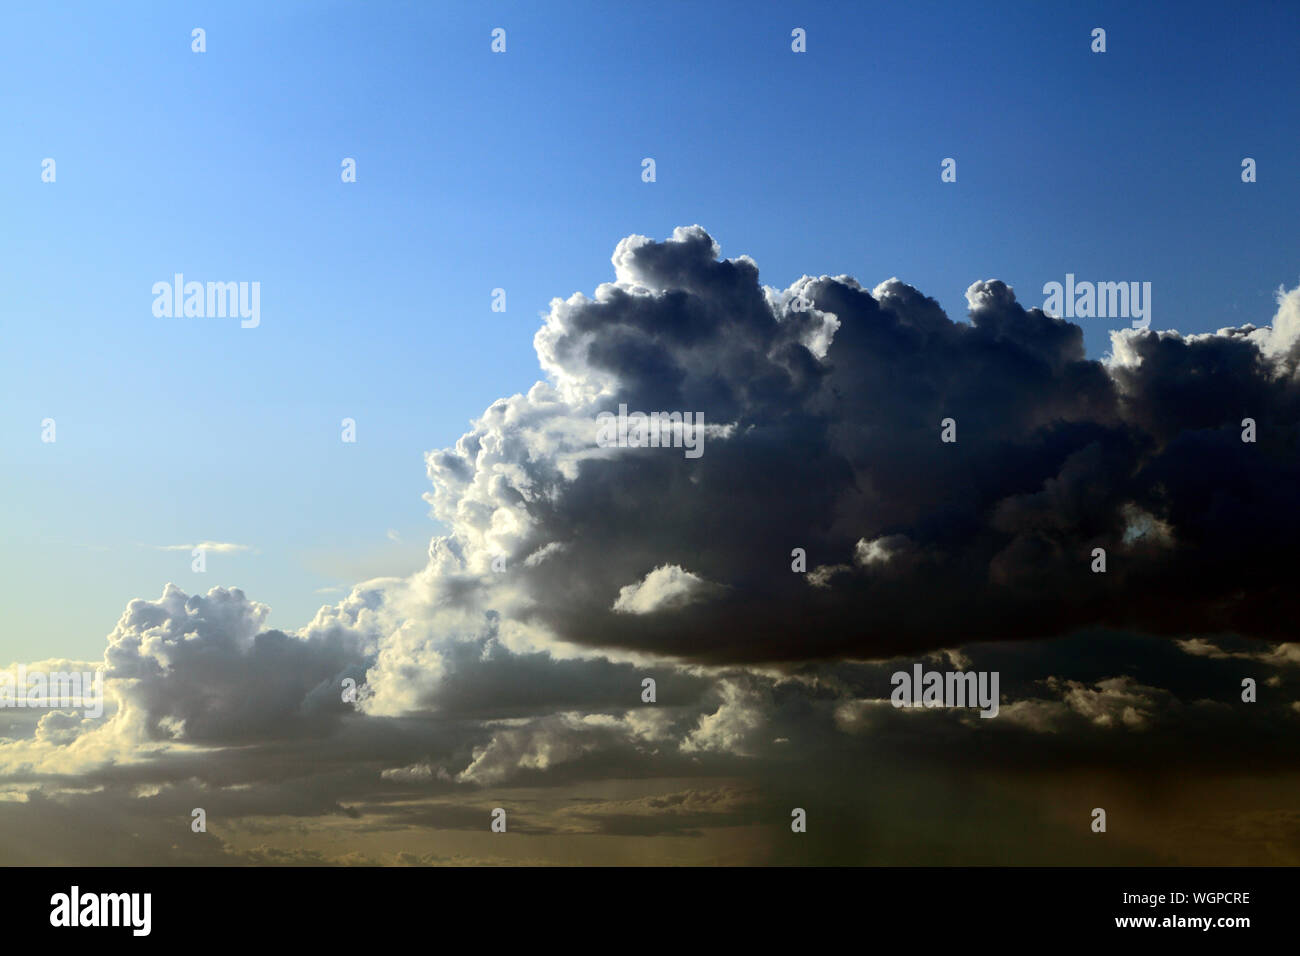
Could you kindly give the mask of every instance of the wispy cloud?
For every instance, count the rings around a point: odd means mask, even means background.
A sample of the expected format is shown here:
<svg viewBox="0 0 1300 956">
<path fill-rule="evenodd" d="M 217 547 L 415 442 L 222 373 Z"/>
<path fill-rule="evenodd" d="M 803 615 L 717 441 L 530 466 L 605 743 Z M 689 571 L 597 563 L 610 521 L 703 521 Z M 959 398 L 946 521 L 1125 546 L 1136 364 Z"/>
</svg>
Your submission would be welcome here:
<svg viewBox="0 0 1300 956">
<path fill-rule="evenodd" d="M 228 542 L 205 541 L 194 544 L 177 544 L 152 546 L 155 550 L 170 551 L 191 551 L 198 549 L 215 553 L 231 553 L 255 550 L 252 546 Z"/>
</svg>

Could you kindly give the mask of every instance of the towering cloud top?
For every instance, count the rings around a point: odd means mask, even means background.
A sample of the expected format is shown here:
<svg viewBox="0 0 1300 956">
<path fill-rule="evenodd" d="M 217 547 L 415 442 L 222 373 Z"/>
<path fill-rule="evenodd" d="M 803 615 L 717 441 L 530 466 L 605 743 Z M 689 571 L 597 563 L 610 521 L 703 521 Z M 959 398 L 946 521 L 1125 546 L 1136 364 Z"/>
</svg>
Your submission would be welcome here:
<svg viewBox="0 0 1300 956">
<path fill-rule="evenodd" d="M 1281 297 L 1277 324 L 1197 336 L 1129 329 L 1112 332 L 1113 358 L 1088 360 L 1080 326 L 1019 305 L 1011 287 L 992 279 L 969 287 L 970 323 L 951 320 L 934 300 L 894 278 L 868 291 L 850 277 L 803 277 L 784 291 L 763 286 L 751 258 L 724 259 L 710 234 L 693 225 L 660 243 L 637 235 L 621 240 L 612 257 L 616 281 L 553 303 L 535 344 L 549 381 L 494 405 L 455 448 L 428 457 L 435 513 L 454 529 L 434 550 L 495 587 L 510 586 L 516 613 L 567 640 L 719 662 L 884 656 L 980 640 L 1048 637 L 1096 624 L 1161 633 L 1234 631 L 1272 638 L 1296 610 L 1280 555 L 1294 533 L 1297 291 Z M 691 460 L 656 447 L 597 447 L 594 418 L 620 404 L 648 411 L 701 412 L 710 426 L 703 456 Z M 691 584 L 689 600 L 642 601 L 643 613 L 623 613 L 666 567 Z M 807 552 L 808 574 L 791 572 L 795 548 Z M 497 583 L 488 574 L 494 556 L 507 570 Z M 1093 571 L 1096 548 L 1106 551 L 1106 572 Z M 1249 417 L 1257 441 L 1242 441 Z"/>
</svg>

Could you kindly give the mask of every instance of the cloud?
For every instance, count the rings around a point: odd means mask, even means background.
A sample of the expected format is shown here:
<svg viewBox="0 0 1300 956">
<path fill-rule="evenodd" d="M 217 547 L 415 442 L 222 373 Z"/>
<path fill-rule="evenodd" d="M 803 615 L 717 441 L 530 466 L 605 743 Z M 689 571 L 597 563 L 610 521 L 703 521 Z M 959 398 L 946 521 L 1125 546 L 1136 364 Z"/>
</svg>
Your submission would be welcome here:
<svg viewBox="0 0 1300 956">
<path fill-rule="evenodd" d="M 155 546 L 156 550 L 171 551 L 184 551 L 188 552 L 198 549 L 215 553 L 233 553 L 254 550 L 251 546 L 226 542 L 203 541 L 196 544 L 180 544 Z"/>
<path fill-rule="evenodd" d="M 418 763 L 407 767 L 393 768 L 381 772 L 382 779 L 406 783 L 421 783 L 427 781 L 437 780 L 450 781 L 452 776 L 443 767 L 422 763 Z"/>
<path fill-rule="evenodd" d="M 717 589 L 708 582 L 676 565 L 663 565 L 648 573 L 641 581 L 621 588 L 612 608 L 614 612 L 638 615 L 683 608 Z"/>
<path fill-rule="evenodd" d="M 1198 656 L 1220 659 L 1234 659 L 1258 661 L 1274 666 L 1300 666 L 1300 642 L 1285 642 L 1272 646 L 1227 648 L 1200 636 L 1175 642 L 1186 653 Z"/>
<path fill-rule="evenodd" d="M 1138 731 L 1148 728 L 1157 715 L 1167 718 L 1176 713 L 1179 703 L 1171 694 L 1158 688 L 1142 686 L 1127 676 L 1104 679 L 1091 687 L 1079 681 L 1065 681 L 1052 677 L 1045 679 L 1046 688 L 1059 694 L 1058 700 L 1028 699 L 1015 702 L 1005 709 L 1008 722 L 1017 723 L 1039 732 L 1058 732 L 1070 717 L 1077 716 L 1101 728 L 1123 728 Z"/>
<path fill-rule="evenodd" d="M 183 832 L 190 807 L 205 806 L 227 832 L 179 850 L 161 837 L 139 853 L 183 861 L 349 861 L 325 849 L 284 850 L 253 836 L 263 820 L 293 818 L 318 836 L 427 827 L 479 833 L 488 793 L 598 781 L 613 788 L 585 813 L 524 795 L 511 830 L 691 837 L 756 820 L 752 795 L 837 779 L 865 794 L 874 767 L 959 766 L 1006 774 L 1099 765 L 1150 772 L 1212 759 L 1214 772 L 1292 766 L 1300 751 L 1292 703 L 1299 692 L 1289 625 L 1298 608 L 1288 556 L 1297 528 L 1300 290 L 1282 294 L 1273 324 L 1188 337 L 1172 331 L 1118 330 L 1106 361 L 1088 360 L 1079 327 L 1018 304 L 1012 287 L 991 278 L 969 286 L 970 322 L 952 321 L 936 302 L 894 277 L 869 289 L 850 276 L 803 276 L 784 290 L 762 285 L 752 258 L 721 259 L 718 242 L 694 225 L 661 242 L 634 235 L 616 245 L 612 281 L 553 303 L 534 341 L 545 380 L 493 403 L 455 444 L 426 454 L 431 515 L 445 526 L 415 574 L 365 581 L 295 632 L 267 628 L 269 609 L 233 588 L 132 600 L 106 641 L 106 716 L 92 721 L 65 711 L 0 715 L 0 816 L 49 836 L 98 805 L 102 839 L 120 841 L 144 820 L 175 819 Z M 918 660 L 1002 674 L 1000 720 L 949 710 L 897 710 L 888 704 L 890 672 Z M 702 412 L 711 427 L 702 457 L 596 444 L 596 415 L 622 403 L 641 409 Z M 1270 691 L 1248 706 L 1238 698 L 1244 666 Z M 207 542 L 165 549 L 250 550 L 248 546 Z M 1258 442 L 1241 442 L 1241 418 L 1256 420 Z M 1094 548 L 1106 549 L 1106 573 L 1092 572 Z M 794 548 L 805 549 L 808 572 L 791 569 Z M 945 418 L 956 420 L 956 443 L 940 438 Z M 444 854 L 401 848 L 412 863 Z M 653 704 L 641 697 L 646 676 L 658 684 Z M 467 844 L 454 854 L 481 859 L 485 849 Z"/>
<path fill-rule="evenodd" d="M 751 753 L 752 742 L 763 729 L 768 720 L 767 716 L 769 691 L 762 683 L 733 677 L 722 681 L 719 687 L 721 702 L 715 711 L 700 718 L 696 727 L 682 742 L 682 750 L 687 753 L 705 751 L 745 755 Z"/>
<path fill-rule="evenodd" d="M 263 628 L 270 608 L 247 599 L 240 589 L 213 588 L 206 596 L 188 595 L 169 584 L 158 601 L 133 600 L 109 637 L 105 658 L 105 678 L 119 683 L 128 706 L 138 713 L 150 738 L 166 738 L 182 731 L 188 741 L 259 739 L 311 732 L 347 711 L 336 689 L 344 676 L 364 677 L 365 641 L 360 632 L 343 621 L 355 622 L 360 607 L 346 604 L 330 619 L 312 627 L 301 637 Z"/>
<path fill-rule="evenodd" d="M 785 291 L 763 287 L 752 259 L 719 259 L 719 245 L 700 227 L 687 227 L 663 242 L 629 236 L 614 251 L 615 282 L 554 302 L 535 343 L 547 380 L 493 405 L 455 447 L 428 455 L 433 513 L 453 530 L 439 549 L 441 568 L 481 578 L 494 555 L 506 556 L 513 613 L 567 642 L 725 664 L 923 652 L 956 640 L 1036 639 L 1103 625 L 1169 635 L 1192 629 L 1279 639 L 1297 608 L 1283 556 L 1295 530 L 1296 350 L 1278 345 L 1289 333 L 1295 296 L 1282 297 L 1275 332 L 1225 329 L 1208 337 L 1126 329 L 1114 333 L 1111 359 L 1089 360 L 1079 326 L 1019 305 L 1010 286 L 993 279 L 970 286 L 970 322 L 951 321 L 934 300 L 893 278 L 868 291 L 850 277 L 804 277 Z M 621 402 L 632 408 L 696 410 L 728 430 L 712 436 L 698 461 L 643 448 L 596 448 L 594 416 Z M 641 593 L 691 597 L 691 578 L 717 586 L 709 600 L 674 601 L 672 614 L 630 613 Z M 1242 443 L 1240 421 L 1247 413 L 1259 423 L 1260 441 Z M 813 573 L 791 573 L 789 554 L 804 547 Z M 1095 548 L 1108 552 L 1106 574 L 1090 570 Z M 955 419 L 957 442 L 942 442 L 940 422 Z"/>
<path fill-rule="evenodd" d="M 757 795 L 751 790 L 724 786 L 715 788 L 686 790 L 622 800 L 594 800 L 577 809 L 573 816 L 603 834 L 626 836 L 671 835 L 699 836 L 708 827 L 731 827 L 749 824 L 758 815 L 751 812 L 757 802 Z"/>
</svg>

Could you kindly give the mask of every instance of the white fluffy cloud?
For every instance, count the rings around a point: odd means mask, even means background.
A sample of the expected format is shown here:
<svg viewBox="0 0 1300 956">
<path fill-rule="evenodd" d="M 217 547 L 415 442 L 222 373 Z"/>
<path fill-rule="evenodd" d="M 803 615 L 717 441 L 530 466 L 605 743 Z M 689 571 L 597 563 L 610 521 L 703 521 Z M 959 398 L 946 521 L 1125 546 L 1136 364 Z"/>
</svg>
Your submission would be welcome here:
<svg viewBox="0 0 1300 956">
<path fill-rule="evenodd" d="M 717 590 L 715 586 L 677 565 L 663 565 L 651 571 L 641 581 L 622 587 L 612 609 L 618 613 L 636 614 L 646 614 L 685 607 L 711 592 Z"/>
</svg>

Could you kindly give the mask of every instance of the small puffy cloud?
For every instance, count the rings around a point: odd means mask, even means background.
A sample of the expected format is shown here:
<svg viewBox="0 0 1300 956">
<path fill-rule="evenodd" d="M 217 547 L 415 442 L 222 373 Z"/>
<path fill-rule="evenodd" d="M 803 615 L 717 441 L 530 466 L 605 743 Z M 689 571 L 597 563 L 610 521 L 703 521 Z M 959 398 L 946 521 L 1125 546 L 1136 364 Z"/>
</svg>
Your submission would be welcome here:
<svg viewBox="0 0 1300 956">
<path fill-rule="evenodd" d="M 764 687 L 762 682 L 733 677 L 722 680 L 718 688 L 720 703 L 715 711 L 700 718 L 696 727 L 682 742 L 682 751 L 688 753 L 710 751 L 744 756 L 752 752 L 753 743 L 760 737 L 769 719 L 770 706 L 770 690 Z"/>
<path fill-rule="evenodd" d="M 660 611 L 681 609 L 717 589 L 708 582 L 677 565 L 663 565 L 648 573 L 641 581 L 621 588 L 613 607 L 614 612 L 629 614 L 647 614 Z"/>
<path fill-rule="evenodd" d="M 1179 702 L 1168 691 L 1139 684 L 1128 676 L 1106 678 L 1091 686 L 1078 681 L 1049 677 L 1043 683 L 1054 697 L 1020 700 L 1002 708 L 1002 715 L 1009 723 L 1018 724 L 1038 732 L 1056 732 L 1066 728 L 1071 719 L 1079 718 L 1099 728 L 1144 731 L 1157 719 L 1166 719 L 1180 707 Z"/>
</svg>

